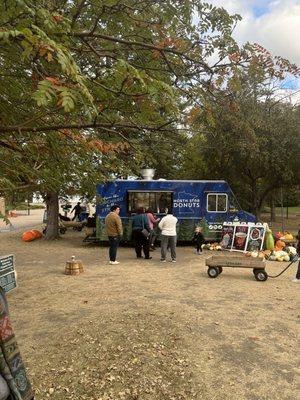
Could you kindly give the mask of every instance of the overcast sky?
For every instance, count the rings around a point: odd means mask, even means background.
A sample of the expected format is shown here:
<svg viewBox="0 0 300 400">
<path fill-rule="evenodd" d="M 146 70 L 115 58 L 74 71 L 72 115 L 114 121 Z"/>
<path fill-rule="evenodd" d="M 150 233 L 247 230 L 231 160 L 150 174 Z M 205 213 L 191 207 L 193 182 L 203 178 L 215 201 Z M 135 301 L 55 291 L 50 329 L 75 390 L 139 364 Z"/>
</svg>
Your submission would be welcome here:
<svg viewBox="0 0 300 400">
<path fill-rule="evenodd" d="M 300 67 L 300 0 L 208 0 L 211 4 L 223 7 L 231 14 L 236 13 L 240 14 L 243 19 L 238 25 L 234 34 L 235 39 L 241 44 L 248 41 L 253 43 L 255 42 L 261 45 L 275 55 L 279 55 L 286 58 Z M 300 79 L 293 79 L 286 82 L 286 88 L 292 89 L 296 89 L 300 88 Z"/>
</svg>

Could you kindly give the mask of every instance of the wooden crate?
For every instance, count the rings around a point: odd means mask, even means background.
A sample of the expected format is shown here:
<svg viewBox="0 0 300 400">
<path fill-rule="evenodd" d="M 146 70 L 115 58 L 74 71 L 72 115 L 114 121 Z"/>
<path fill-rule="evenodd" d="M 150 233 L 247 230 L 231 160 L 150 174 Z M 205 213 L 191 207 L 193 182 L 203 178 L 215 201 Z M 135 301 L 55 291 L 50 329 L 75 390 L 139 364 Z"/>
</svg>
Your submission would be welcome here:
<svg viewBox="0 0 300 400">
<path fill-rule="evenodd" d="M 230 267 L 260 269 L 265 269 L 265 260 L 260 258 L 247 257 L 243 256 L 230 256 L 218 255 L 209 256 L 205 261 L 206 266 L 213 267 Z"/>
</svg>

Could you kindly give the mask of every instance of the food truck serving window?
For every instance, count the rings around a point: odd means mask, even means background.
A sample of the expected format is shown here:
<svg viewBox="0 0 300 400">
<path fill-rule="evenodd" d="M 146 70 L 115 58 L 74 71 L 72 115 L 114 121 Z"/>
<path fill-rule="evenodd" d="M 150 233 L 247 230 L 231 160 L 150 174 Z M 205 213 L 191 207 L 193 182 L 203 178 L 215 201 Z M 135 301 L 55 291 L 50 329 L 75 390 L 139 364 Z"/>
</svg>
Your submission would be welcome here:
<svg viewBox="0 0 300 400">
<path fill-rule="evenodd" d="M 142 207 L 146 209 L 151 209 L 155 213 L 164 213 L 168 210 L 172 210 L 173 198 L 173 192 L 158 192 L 150 191 L 152 192 L 142 191 L 128 191 L 128 195 L 127 210 L 130 213 L 136 213 L 138 208 Z"/>
<path fill-rule="evenodd" d="M 227 194 L 217 193 L 211 193 L 207 195 L 207 211 L 210 212 L 226 212 L 227 210 Z"/>
</svg>

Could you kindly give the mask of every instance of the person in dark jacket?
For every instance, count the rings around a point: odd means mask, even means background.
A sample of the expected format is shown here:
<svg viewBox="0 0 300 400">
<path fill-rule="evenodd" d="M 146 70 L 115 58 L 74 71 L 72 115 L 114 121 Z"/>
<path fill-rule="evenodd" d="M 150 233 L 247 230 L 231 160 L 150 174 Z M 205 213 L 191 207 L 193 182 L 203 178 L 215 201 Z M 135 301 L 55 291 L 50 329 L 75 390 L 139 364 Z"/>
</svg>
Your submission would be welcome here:
<svg viewBox="0 0 300 400">
<path fill-rule="evenodd" d="M 121 218 L 119 217 L 120 209 L 120 205 L 113 205 L 110 209 L 110 213 L 106 216 L 105 221 L 106 232 L 109 240 L 109 265 L 116 265 L 120 262 L 116 260 L 117 252 L 118 247 L 123 233 L 123 228 Z"/>
<path fill-rule="evenodd" d="M 205 240 L 202 232 L 202 228 L 200 227 L 196 227 L 195 230 L 194 234 L 193 241 L 196 245 L 196 249 L 198 255 L 199 254 L 202 252 L 202 246 L 205 242 Z"/>
<path fill-rule="evenodd" d="M 72 221 L 76 220 L 76 217 L 78 221 L 79 219 L 80 214 L 82 211 L 81 203 L 79 202 L 78 202 L 71 211 L 71 214 L 74 210 L 74 218 L 73 216 Z"/>
<path fill-rule="evenodd" d="M 143 207 L 137 209 L 137 213 L 132 219 L 132 238 L 134 242 L 135 246 L 135 250 L 137 258 L 142 258 L 142 252 L 143 250 L 145 260 L 153 258 L 149 256 L 150 246 L 149 238 L 151 229 L 150 229 L 147 216 Z M 145 236 L 148 230 L 149 236 Z"/>
</svg>

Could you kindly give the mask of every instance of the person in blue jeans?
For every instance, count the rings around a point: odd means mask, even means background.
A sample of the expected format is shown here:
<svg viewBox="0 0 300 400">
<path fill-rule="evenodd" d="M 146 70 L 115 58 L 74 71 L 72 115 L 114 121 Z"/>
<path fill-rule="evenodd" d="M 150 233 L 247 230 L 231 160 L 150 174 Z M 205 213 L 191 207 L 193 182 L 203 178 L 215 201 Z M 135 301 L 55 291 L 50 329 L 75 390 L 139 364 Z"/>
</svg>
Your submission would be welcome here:
<svg viewBox="0 0 300 400">
<path fill-rule="evenodd" d="M 150 234 L 151 230 L 149 225 L 147 216 L 143 207 L 137 209 L 137 213 L 132 219 L 132 238 L 135 245 L 136 258 L 142 258 L 142 251 L 143 251 L 145 259 L 151 259 L 150 255 Z M 148 230 L 149 235 L 147 237 L 145 234 Z"/>
<path fill-rule="evenodd" d="M 120 264 L 116 259 L 117 251 L 121 238 L 123 234 L 123 230 L 121 218 L 119 217 L 120 209 L 119 205 L 113 205 L 110 210 L 110 213 L 106 216 L 105 221 L 105 225 L 107 234 L 109 241 L 109 264 L 113 265 Z"/>
<path fill-rule="evenodd" d="M 293 278 L 293 282 L 298 283 L 300 283 L 300 262 L 299 260 L 298 265 L 296 275 L 294 279 Z M 299 229 L 297 237 L 298 241 L 297 246 L 297 254 L 299 258 L 300 256 L 300 231 Z"/>
<path fill-rule="evenodd" d="M 167 249 L 170 248 L 171 256 L 171 260 L 174 264 L 176 261 L 176 248 L 177 238 L 176 225 L 178 221 L 176 217 L 172 215 L 172 211 L 168 209 L 167 215 L 162 218 L 158 225 L 162 232 L 161 235 L 161 262 L 166 262 Z"/>
</svg>

